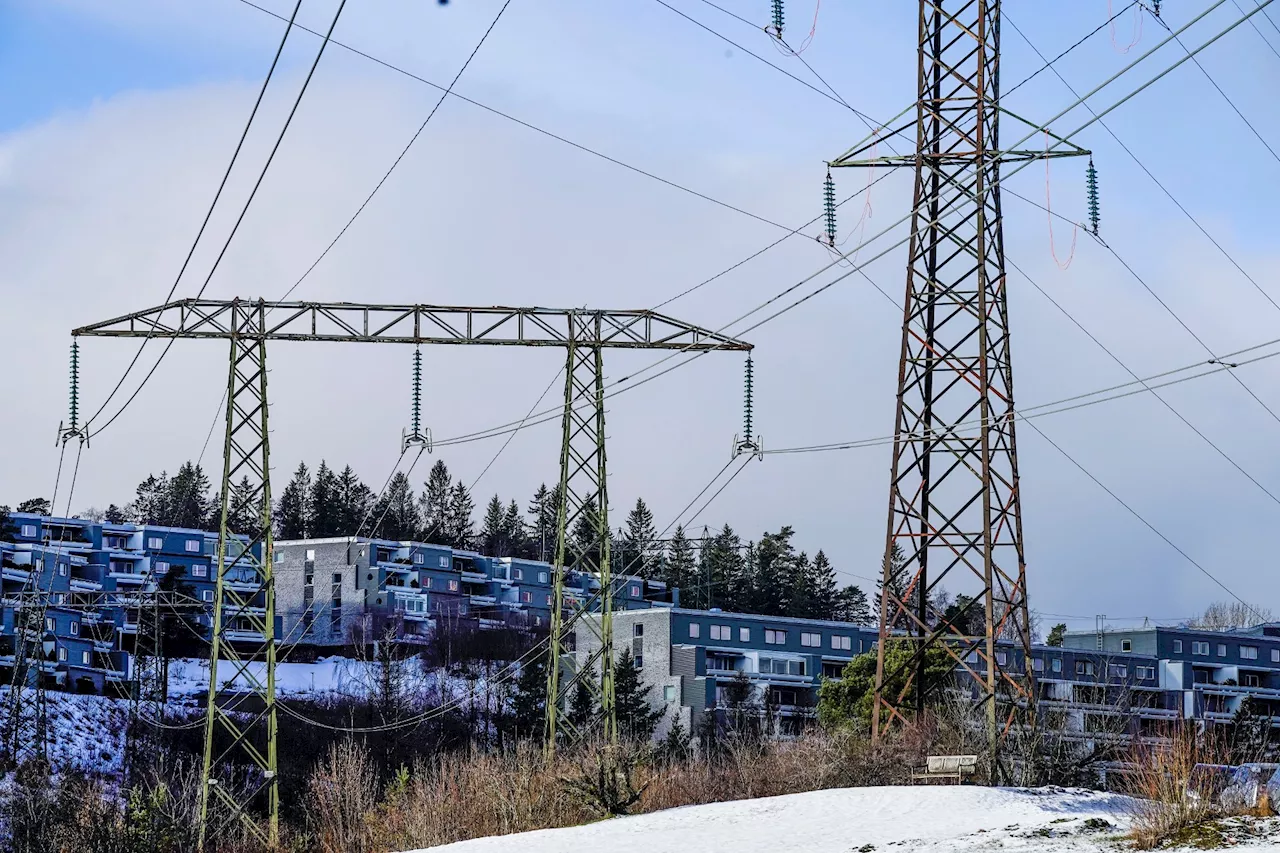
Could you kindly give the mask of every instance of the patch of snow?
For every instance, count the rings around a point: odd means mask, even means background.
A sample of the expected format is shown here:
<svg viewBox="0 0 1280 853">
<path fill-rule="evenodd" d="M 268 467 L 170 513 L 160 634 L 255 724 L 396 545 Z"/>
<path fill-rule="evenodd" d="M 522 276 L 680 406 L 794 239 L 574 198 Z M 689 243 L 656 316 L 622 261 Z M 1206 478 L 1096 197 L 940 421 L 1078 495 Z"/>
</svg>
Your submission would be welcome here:
<svg viewBox="0 0 1280 853">
<path fill-rule="evenodd" d="M 435 853 L 580 853 L 605 850 L 611 853 L 686 853 L 692 851 L 743 853 L 860 853 L 975 853 L 998 850 L 1028 853 L 1115 853 L 1118 837 L 1129 829 L 1131 800 L 1119 795 L 1071 789 L 1008 789 L 967 786 L 922 786 L 842 789 L 680 808 L 598 822 L 581 826 L 478 839 L 432 848 Z M 1264 843 L 1249 849 L 1280 851 Z"/>
</svg>

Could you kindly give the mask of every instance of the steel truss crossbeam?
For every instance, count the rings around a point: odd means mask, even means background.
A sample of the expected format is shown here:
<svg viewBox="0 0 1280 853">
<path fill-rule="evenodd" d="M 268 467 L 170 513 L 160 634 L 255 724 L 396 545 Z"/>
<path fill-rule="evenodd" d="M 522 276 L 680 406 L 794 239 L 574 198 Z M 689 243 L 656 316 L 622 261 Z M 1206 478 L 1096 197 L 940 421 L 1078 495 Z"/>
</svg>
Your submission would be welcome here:
<svg viewBox="0 0 1280 853">
<path fill-rule="evenodd" d="M 613 584 L 610 568 L 604 432 L 602 352 L 606 349 L 654 349 L 696 352 L 752 350 L 751 344 L 650 311 L 285 302 L 234 299 L 178 301 L 73 330 L 73 336 L 219 339 L 231 341 L 218 556 L 201 800 L 201 846 L 220 820 L 242 816 L 254 833 L 263 834 L 248 808 L 252 801 L 266 800 L 269 827 L 262 840 L 274 846 L 278 827 L 276 756 L 274 601 L 265 352 L 267 340 L 563 347 L 568 353 L 557 538 L 549 695 L 561 698 L 582 679 L 601 706 L 602 732 L 613 738 L 617 730 L 612 683 L 611 623 Z M 572 634 L 597 596 L 605 618 L 599 629 L 600 651 L 572 670 L 566 657 Z M 220 658 L 231 662 L 233 678 L 247 681 L 262 710 L 228 714 L 217 668 Z M 568 569 L 593 575 L 601 587 L 576 605 L 564 589 Z M 256 770 L 247 795 L 234 793 L 226 783 L 236 757 Z M 548 702 L 546 731 L 552 748 L 557 733 L 580 734 L 559 712 L 558 702 Z M 227 519 L 247 515 L 229 506 L 231 500 L 245 500 L 257 520 L 254 530 L 230 531 Z M 261 679 L 248 668 L 250 659 L 265 660 Z M 243 652 L 245 635 L 256 639 L 251 652 Z M 250 545 L 242 548 L 234 533 L 246 534 Z M 238 577 L 245 568 L 254 579 L 250 584 Z M 247 476 L 251 488 L 232 488 Z M 589 675 L 597 666 L 601 673 L 597 684 Z"/>
<path fill-rule="evenodd" d="M 1012 775 L 1001 749 L 1014 726 L 1035 724 L 1035 687 L 1030 666 L 1030 639 L 1017 461 L 999 177 L 1002 162 L 1088 153 L 1050 134 L 1065 152 L 1003 151 L 1000 145 L 999 60 L 1000 0 L 920 0 L 916 152 L 908 157 L 858 159 L 870 146 L 855 146 L 831 166 L 914 166 L 915 183 L 905 302 L 874 698 L 873 737 L 925 710 L 933 692 L 948 686 L 925 681 L 927 660 L 940 649 L 971 682 L 983 713 L 993 776 L 1006 780 Z M 943 581 L 966 584 L 977 591 L 959 614 L 946 619 L 932 604 Z M 908 643 L 907 655 L 888 655 L 891 643 Z M 999 641 L 1012 642 L 1012 655 L 996 654 Z"/>
</svg>

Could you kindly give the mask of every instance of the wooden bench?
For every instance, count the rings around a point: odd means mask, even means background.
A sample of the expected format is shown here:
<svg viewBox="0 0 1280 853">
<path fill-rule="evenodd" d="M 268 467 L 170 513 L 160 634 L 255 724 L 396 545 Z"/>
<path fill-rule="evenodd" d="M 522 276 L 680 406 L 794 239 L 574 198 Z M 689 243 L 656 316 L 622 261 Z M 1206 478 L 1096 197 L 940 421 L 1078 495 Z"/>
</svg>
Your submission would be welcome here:
<svg viewBox="0 0 1280 853">
<path fill-rule="evenodd" d="M 956 784 L 962 784 L 965 778 L 973 776 L 977 772 L 978 755 L 944 755 L 942 756 L 929 756 L 925 767 L 912 773 L 912 782 L 952 781 Z"/>
</svg>

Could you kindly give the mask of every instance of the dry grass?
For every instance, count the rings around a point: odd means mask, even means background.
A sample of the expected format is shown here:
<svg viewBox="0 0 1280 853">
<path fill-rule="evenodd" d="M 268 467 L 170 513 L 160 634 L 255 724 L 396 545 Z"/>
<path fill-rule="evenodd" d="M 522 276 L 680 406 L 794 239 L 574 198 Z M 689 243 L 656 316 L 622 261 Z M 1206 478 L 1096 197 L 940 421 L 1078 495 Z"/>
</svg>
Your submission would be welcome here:
<svg viewBox="0 0 1280 853">
<path fill-rule="evenodd" d="M 1134 746 L 1130 759 L 1133 768 L 1126 776 L 1126 792 L 1135 797 L 1132 837 L 1138 849 L 1152 849 L 1169 839 L 1201 825 L 1222 814 L 1216 803 L 1218 790 L 1212 777 L 1193 773 L 1196 764 L 1224 764 L 1227 748 L 1213 732 L 1199 733 L 1193 725 L 1178 723 L 1170 728 L 1162 741 Z"/>
</svg>

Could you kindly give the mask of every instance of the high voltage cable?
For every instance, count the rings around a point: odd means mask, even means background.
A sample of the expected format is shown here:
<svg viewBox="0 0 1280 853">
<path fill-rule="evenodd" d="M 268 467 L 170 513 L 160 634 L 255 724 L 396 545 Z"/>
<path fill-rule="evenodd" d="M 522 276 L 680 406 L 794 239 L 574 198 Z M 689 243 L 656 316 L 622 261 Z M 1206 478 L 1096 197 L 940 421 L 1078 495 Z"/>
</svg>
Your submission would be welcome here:
<svg viewBox="0 0 1280 853">
<path fill-rule="evenodd" d="M 233 153 L 195 238 L 165 299 L 166 304 L 172 298 L 182 278 L 207 227 L 241 151 L 281 56 L 289 35 L 293 28 L 302 0 L 297 0 L 293 13 L 287 20 L 286 28 Z M 139 346 L 120 379 L 99 408 L 84 424 L 86 430 L 108 405 L 122 386 L 139 359 L 143 350 L 152 337 L 150 332 Z"/>
<path fill-rule="evenodd" d="M 1271 42 L 1253 20 L 1249 22 L 1262 41 L 1266 44 L 1277 57 L 1280 58 L 1280 50 L 1274 45 Z M 1244 10 L 1237 0 L 1233 0 L 1234 4 L 1239 11 L 1243 14 Z"/>
<path fill-rule="evenodd" d="M 283 126 L 253 187 L 223 246 L 195 297 L 199 299 L 203 295 L 243 221 L 275 157 L 307 90 L 347 1 L 341 0 L 322 43 L 315 57 Z M 108 421 L 89 435 L 96 436 L 111 425 L 133 402 L 154 374 L 177 339 L 173 337 L 169 339 L 162 352 L 138 386 L 124 403 Z"/>
</svg>

